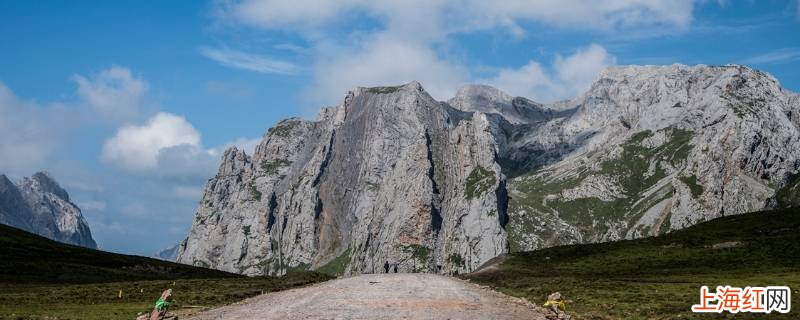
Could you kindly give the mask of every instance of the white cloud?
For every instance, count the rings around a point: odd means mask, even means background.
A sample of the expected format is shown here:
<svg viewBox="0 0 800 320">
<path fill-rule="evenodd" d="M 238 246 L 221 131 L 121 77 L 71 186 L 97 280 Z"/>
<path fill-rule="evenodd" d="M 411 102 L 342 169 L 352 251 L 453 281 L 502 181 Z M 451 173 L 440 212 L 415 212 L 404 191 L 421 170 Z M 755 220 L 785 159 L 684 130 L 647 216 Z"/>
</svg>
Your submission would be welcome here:
<svg viewBox="0 0 800 320">
<path fill-rule="evenodd" d="M 743 60 L 742 63 L 747 64 L 770 64 L 787 62 L 796 60 L 800 60 L 800 49 L 794 48 L 784 48 L 748 58 Z"/>
<path fill-rule="evenodd" d="M 122 67 L 115 66 L 102 71 L 89 78 L 79 75 L 75 75 L 71 78 L 78 84 L 77 94 L 90 106 L 98 112 L 107 117 L 117 120 L 122 120 L 129 119 L 137 115 L 140 110 L 142 100 L 147 90 L 148 86 L 144 80 L 134 77 L 129 69 Z"/>
<path fill-rule="evenodd" d="M 208 58 L 218 62 L 223 65 L 229 67 L 257 72 L 261 73 L 290 75 L 299 72 L 299 68 L 292 63 L 276 59 L 261 55 L 226 49 L 201 48 L 201 54 Z"/>
<path fill-rule="evenodd" d="M 593 44 L 567 57 L 556 56 L 552 72 L 547 72 L 537 61 L 530 61 L 519 69 L 503 69 L 495 77 L 482 81 L 502 89 L 513 95 L 525 96 L 541 102 L 551 102 L 557 100 L 574 97 L 587 89 L 602 70 L 615 63 L 615 59 L 601 46 Z"/>
<path fill-rule="evenodd" d="M 307 91 L 307 96 L 312 97 L 317 104 L 328 104 L 339 101 L 348 90 L 356 86 L 380 86 L 404 84 L 413 80 L 419 81 L 434 98 L 445 99 L 453 95 L 458 88 L 468 80 L 468 74 L 464 68 L 439 57 L 433 50 L 425 46 L 383 37 L 378 37 L 364 43 L 363 47 L 342 50 L 333 55 L 321 57 L 315 66 L 314 83 Z"/>
<path fill-rule="evenodd" d="M 189 199 L 190 200 L 197 201 L 201 199 L 203 188 L 196 186 L 176 186 L 173 190 L 174 195 L 179 198 Z"/>
<path fill-rule="evenodd" d="M 126 125 L 119 129 L 115 136 L 107 140 L 104 144 L 101 157 L 103 160 L 134 171 L 142 171 L 155 169 L 158 164 L 159 153 L 164 149 L 184 145 L 195 147 L 200 147 L 200 134 L 184 117 L 164 112 L 159 112 L 140 126 L 132 125 Z"/>
<path fill-rule="evenodd" d="M 23 176 L 42 169 L 45 164 L 61 145 L 60 141 L 64 139 L 71 126 L 77 125 L 72 112 L 62 105 L 58 104 L 50 104 L 45 106 L 18 99 L 8 87 L 0 82 L 0 173 L 11 174 Z"/>
<path fill-rule="evenodd" d="M 474 17 L 484 16 L 488 19 L 477 19 L 473 21 L 483 21 L 484 27 L 489 27 L 501 25 L 516 25 L 516 21 L 532 21 L 560 27 L 592 30 L 599 28 L 605 31 L 612 31 L 622 29 L 648 27 L 672 27 L 682 29 L 688 27 L 692 20 L 693 5 L 698 1 L 690 0 L 565 0 L 543 1 L 510 0 L 502 1 L 485 1 L 475 0 L 463 7 Z"/>
<path fill-rule="evenodd" d="M 183 144 L 167 147 L 159 149 L 155 169 L 153 172 L 162 177 L 183 178 L 197 178 L 203 181 L 213 174 L 220 161 L 220 156 L 213 150 L 206 150 L 201 145 Z"/>
<path fill-rule="evenodd" d="M 258 144 L 262 141 L 262 137 L 256 138 L 239 138 L 225 145 L 224 149 L 234 146 L 240 150 L 244 150 L 248 155 L 253 155 L 254 152 Z"/>
<path fill-rule="evenodd" d="M 694 5 L 700 0 L 569 0 L 547 1 L 510 0 L 500 1 L 470 0 L 417 0 L 395 1 L 345 0 L 244 0 L 220 2 L 217 12 L 222 21 L 247 25 L 267 30 L 287 30 L 301 33 L 310 45 L 313 81 L 303 96 L 316 106 L 338 103 L 345 92 L 353 87 L 399 84 L 417 80 L 437 99 L 448 99 L 461 84 L 478 80 L 489 81 L 503 89 L 546 101 L 568 97 L 586 88 L 601 69 L 615 62 L 602 46 L 592 45 L 569 57 L 557 57 L 548 66 L 539 61 L 531 61 L 519 69 L 502 69 L 493 77 L 479 79 L 473 75 L 456 54 L 448 54 L 454 35 L 490 30 L 505 30 L 514 38 L 524 37 L 528 25 L 542 25 L 569 30 L 577 30 L 616 35 L 656 36 L 675 31 L 685 31 L 692 24 Z M 374 19 L 376 27 L 371 29 L 350 26 L 365 19 Z"/>
<path fill-rule="evenodd" d="M 180 178 L 185 182 L 192 182 L 203 181 L 214 173 L 220 161 L 220 153 L 215 148 L 207 149 L 202 145 L 200 133 L 184 117 L 164 112 L 160 112 L 155 115 L 140 125 L 127 125 L 120 128 L 114 136 L 105 141 L 100 157 L 103 161 L 132 172 L 148 174 L 168 178 Z M 240 138 L 232 142 L 224 144 L 223 149 L 234 145 L 241 148 L 251 154 L 261 139 L 250 139 Z"/>
<path fill-rule="evenodd" d="M 105 211 L 105 210 L 107 206 L 106 202 L 102 201 L 88 201 L 84 202 L 80 202 L 77 204 L 79 208 L 83 211 Z"/>
<path fill-rule="evenodd" d="M 513 33 L 522 32 L 517 21 L 529 21 L 570 28 L 612 30 L 618 28 L 661 26 L 684 28 L 691 24 L 693 7 L 697 0 L 563 0 L 541 1 L 515 0 L 494 1 L 476 0 L 416 0 L 394 1 L 346 0 L 246 0 L 223 2 L 217 11 L 222 18 L 258 27 L 272 29 L 279 28 L 320 29 L 330 24 L 341 23 L 349 17 L 356 19 L 363 18 L 355 13 L 360 12 L 388 20 L 387 29 L 427 30 L 414 36 L 428 37 L 432 34 L 442 34 L 500 27 L 507 28 Z"/>
</svg>

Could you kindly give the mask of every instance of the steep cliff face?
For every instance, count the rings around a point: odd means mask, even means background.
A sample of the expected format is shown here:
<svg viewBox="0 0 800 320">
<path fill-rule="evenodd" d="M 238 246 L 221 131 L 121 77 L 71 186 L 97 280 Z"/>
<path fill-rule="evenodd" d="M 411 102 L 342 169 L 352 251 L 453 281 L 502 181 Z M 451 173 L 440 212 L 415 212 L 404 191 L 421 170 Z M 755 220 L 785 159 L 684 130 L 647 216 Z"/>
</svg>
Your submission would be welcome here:
<svg viewBox="0 0 800 320">
<path fill-rule="evenodd" d="M 12 183 L 5 175 L 0 175 L 0 223 L 22 229 L 54 240 L 96 249 L 96 244 L 91 235 L 90 230 L 78 207 L 70 201 L 68 193 L 63 189 L 47 173 L 39 172 L 28 178 L 24 178 L 17 184 Z"/>
<path fill-rule="evenodd" d="M 323 269 L 335 273 L 381 272 L 387 262 L 401 272 L 465 272 L 508 249 L 503 226 L 506 222 L 505 179 L 496 160 L 497 145 L 489 127 L 491 123 L 484 114 L 462 112 L 434 100 L 416 82 L 398 87 L 358 88 L 348 94 L 341 106 L 324 109 L 316 122 L 289 119 L 270 129 L 252 157 L 233 148 L 226 152 L 218 174 L 208 182 L 191 232 L 182 246 L 177 261 L 248 274 L 280 274 L 293 269 Z"/>
<path fill-rule="evenodd" d="M 667 232 L 720 216 L 757 210 L 766 206 L 794 204 L 800 182 L 800 97 L 782 89 L 772 76 L 740 66 L 673 66 L 657 67 L 622 67 L 605 70 L 587 93 L 568 101 L 545 105 L 486 86 L 467 86 L 446 103 L 433 100 L 417 83 L 396 87 L 358 88 L 347 94 L 341 106 L 323 109 L 317 121 L 289 119 L 270 129 L 252 156 L 233 148 L 226 152 L 217 175 L 208 182 L 191 231 L 179 250 L 178 262 L 249 274 L 280 274 L 293 269 L 315 269 L 340 274 L 383 272 L 385 262 L 403 272 L 465 272 L 508 250 L 529 250 L 553 245 L 640 237 Z"/>
</svg>

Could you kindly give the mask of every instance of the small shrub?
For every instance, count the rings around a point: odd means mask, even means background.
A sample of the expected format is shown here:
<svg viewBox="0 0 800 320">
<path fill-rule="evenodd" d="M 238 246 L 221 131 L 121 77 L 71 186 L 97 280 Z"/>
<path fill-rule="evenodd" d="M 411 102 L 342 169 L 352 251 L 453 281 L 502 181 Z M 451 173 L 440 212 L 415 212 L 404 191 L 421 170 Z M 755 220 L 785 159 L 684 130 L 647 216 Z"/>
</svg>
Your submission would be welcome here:
<svg viewBox="0 0 800 320">
<path fill-rule="evenodd" d="M 496 181 L 496 178 L 493 171 L 487 170 L 480 166 L 478 166 L 471 172 L 467 179 L 465 189 L 465 195 L 468 199 L 472 199 L 482 195 L 495 185 Z"/>
<path fill-rule="evenodd" d="M 454 253 L 450 255 L 449 254 L 448 260 L 452 265 L 460 267 L 465 267 L 465 261 L 463 257 L 459 254 L 458 253 Z"/>
<path fill-rule="evenodd" d="M 367 91 L 371 93 L 380 94 L 386 94 L 395 92 L 399 90 L 403 86 L 389 86 L 385 87 L 375 87 L 367 88 Z"/>
<path fill-rule="evenodd" d="M 694 174 L 690 176 L 686 177 L 680 177 L 679 179 L 689 187 L 692 195 L 695 198 L 699 197 L 704 191 L 704 190 L 703 186 L 698 184 L 697 182 L 697 178 Z"/>
<path fill-rule="evenodd" d="M 252 181 L 249 183 L 249 187 L 251 195 L 254 200 L 259 201 L 261 200 L 262 194 L 257 188 L 253 182 Z"/>
</svg>

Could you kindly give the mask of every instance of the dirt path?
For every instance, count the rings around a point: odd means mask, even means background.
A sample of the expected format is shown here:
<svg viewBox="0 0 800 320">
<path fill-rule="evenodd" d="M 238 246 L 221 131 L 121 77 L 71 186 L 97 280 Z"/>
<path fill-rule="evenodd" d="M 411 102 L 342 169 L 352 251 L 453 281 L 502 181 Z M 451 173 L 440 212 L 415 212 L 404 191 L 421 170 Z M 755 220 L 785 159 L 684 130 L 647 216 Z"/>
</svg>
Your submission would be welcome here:
<svg viewBox="0 0 800 320">
<path fill-rule="evenodd" d="M 308 287 L 266 294 L 249 299 L 239 303 L 200 313 L 189 319 L 451 319 L 545 319 L 542 315 L 514 299 L 501 294 L 455 278 L 425 274 L 377 274 L 373 275 L 363 275 L 335 280 Z"/>
</svg>

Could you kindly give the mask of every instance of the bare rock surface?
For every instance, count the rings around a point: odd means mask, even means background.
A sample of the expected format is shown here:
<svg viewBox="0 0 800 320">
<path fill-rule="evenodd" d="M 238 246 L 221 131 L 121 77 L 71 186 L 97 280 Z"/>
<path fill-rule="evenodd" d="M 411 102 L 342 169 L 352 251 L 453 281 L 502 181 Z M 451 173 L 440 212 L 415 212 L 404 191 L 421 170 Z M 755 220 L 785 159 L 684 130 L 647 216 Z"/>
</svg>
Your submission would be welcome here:
<svg viewBox="0 0 800 320">
<path fill-rule="evenodd" d="M 497 145 L 486 114 L 462 112 L 435 100 L 416 82 L 396 87 L 358 88 L 348 93 L 341 106 L 323 109 L 317 121 L 289 119 L 270 129 L 252 156 L 234 148 L 226 151 L 217 175 L 208 182 L 189 235 L 180 248 L 178 262 L 247 274 L 282 274 L 290 270 L 325 269 L 334 274 L 352 274 L 376 272 L 388 263 L 402 272 L 464 273 L 507 251 L 505 178 L 496 157 Z"/>
<path fill-rule="evenodd" d="M 268 130 L 252 156 L 234 148 L 226 150 L 218 173 L 207 183 L 190 232 L 178 250 L 178 262 L 251 275 L 278 275 L 294 270 L 320 270 L 337 275 L 375 273 L 388 264 L 402 272 L 457 273 L 471 272 L 494 257 L 513 251 L 524 251 L 556 245 L 619 240 L 662 234 L 718 217 L 794 203 L 800 179 L 800 99 L 797 94 L 784 90 L 772 75 L 742 66 L 616 66 L 601 73 L 588 91 L 576 98 L 545 105 L 483 85 L 466 86 L 447 102 L 435 101 L 417 82 L 391 87 L 356 88 L 346 94 L 340 105 L 322 109 L 317 120 L 287 119 Z"/>
<path fill-rule="evenodd" d="M 266 294 L 252 298 L 236 304 L 204 312 L 188 319 L 198 320 L 227 319 L 499 319 L 524 319 L 528 320 L 545 319 L 542 313 L 533 309 L 524 302 L 455 278 L 429 274 L 366 274 L 327 282 L 308 287 Z"/>
<path fill-rule="evenodd" d="M 77 205 L 71 202 L 68 193 L 48 174 L 44 172 L 38 172 L 32 176 L 24 178 L 16 183 L 11 182 L 5 175 L 0 174 L 0 223 L 8 225 L 58 241 L 90 248 L 97 247 L 87 223 Z"/>
</svg>

